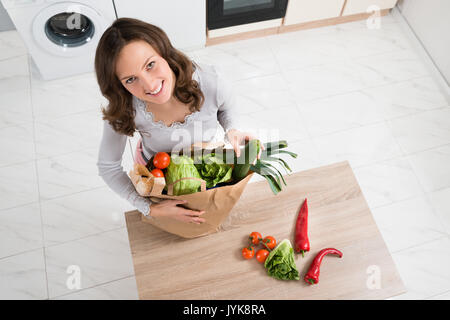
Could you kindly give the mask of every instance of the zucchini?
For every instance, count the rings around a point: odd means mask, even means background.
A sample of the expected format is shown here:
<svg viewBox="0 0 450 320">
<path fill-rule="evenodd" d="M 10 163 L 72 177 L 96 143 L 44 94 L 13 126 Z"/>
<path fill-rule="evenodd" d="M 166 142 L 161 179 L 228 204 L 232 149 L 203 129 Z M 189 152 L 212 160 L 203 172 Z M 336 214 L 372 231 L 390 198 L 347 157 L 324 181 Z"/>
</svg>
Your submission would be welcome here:
<svg viewBox="0 0 450 320">
<path fill-rule="evenodd" d="M 260 140 L 254 139 L 247 142 L 239 157 L 235 157 L 235 161 L 232 176 L 235 181 L 239 181 L 246 177 L 250 169 L 250 167 L 255 161 L 258 155 L 260 148 Z"/>
</svg>

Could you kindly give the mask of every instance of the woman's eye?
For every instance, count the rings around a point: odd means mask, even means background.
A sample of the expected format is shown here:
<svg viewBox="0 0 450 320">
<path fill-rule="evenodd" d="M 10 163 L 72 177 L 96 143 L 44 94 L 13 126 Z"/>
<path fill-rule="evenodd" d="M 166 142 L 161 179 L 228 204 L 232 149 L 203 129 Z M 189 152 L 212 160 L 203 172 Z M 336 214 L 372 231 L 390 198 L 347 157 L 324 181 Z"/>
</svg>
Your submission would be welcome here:
<svg viewBox="0 0 450 320">
<path fill-rule="evenodd" d="M 127 84 L 131 84 L 135 79 L 135 77 L 132 77 L 128 79 L 124 82 Z M 150 62 L 147 66 L 147 69 L 151 69 L 153 66 L 155 62 L 154 61 Z"/>
</svg>

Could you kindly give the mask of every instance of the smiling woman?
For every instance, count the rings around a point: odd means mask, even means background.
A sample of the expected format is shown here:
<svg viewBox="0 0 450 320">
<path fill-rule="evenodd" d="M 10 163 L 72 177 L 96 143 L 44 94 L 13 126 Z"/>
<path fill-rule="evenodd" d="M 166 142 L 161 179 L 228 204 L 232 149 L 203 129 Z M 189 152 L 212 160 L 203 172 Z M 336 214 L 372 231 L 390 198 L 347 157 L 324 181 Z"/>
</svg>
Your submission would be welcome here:
<svg viewBox="0 0 450 320">
<path fill-rule="evenodd" d="M 196 142 L 210 142 L 216 137 L 219 122 L 226 132 L 225 139 L 229 141 L 237 151 L 246 140 L 255 139 L 253 135 L 238 130 L 235 100 L 229 83 L 225 81 L 213 66 L 199 64 L 192 61 L 184 54 L 173 47 L 164 31 L 156 26 L 132 18 L 119 18 L 104 33 L 98 44 L 95 60 L 95 68 L 100 90 L 109 102 L 108 106 L 102 109 L 104 124 L 103 134 L 97 163 L 100 175 L 109 187 L 132 204 L 145 215 L 156 218 L 164 216 L 186 222 L 197 223 L 205 222 L 199 215 L 205 213 L 179 207 L 180 201 L 168 200 L 156 203 L 138 195 L 130 179 L 121 166 L 122 158 L 128 136 L 133 136 L 136 131 L 141 135 L 136 151 L 135 161 L 145 165 L 152 156 L 158 152 L 169 152 L 175 148 L 185 148 Z"/>
<path fill-rule="evenodd" d="M 181 103 L 189 106 L 192 112 L 200 110 L 204 97 L 196 81 L 192 79 L 195 67 L 188 57 L 178 50 L 173 48 L 166 34 L 159 27 L 134 19 L 122 18 L 115 21 L 113 25 L 105 31 L 98 45 L 95 60 L 95 68 L 100 89 L 109 102 L 108 109 L 103 109 L 104 119 L 109 121 L 115 130 L 131 137 L 136 129 L 131 107 L 133 96 L 151 104 L 161 104 L 161 110 L 166 107 Z M 165 81 L 165 94 L 154 98 L 151 93 L 155 91 Z"/>
<path fill-rule="evenodd" d="M 159 55 L 151 45 L 144 41 L 134 41 L 125 46 L 121 51 L 116 62 L 116 73 L 125 88 L 134 96 L 146 102 L 148 107 L 152 105 L 158 105 L 159 111 L 165 111 L 169 110 L 171 105 L 177 105 L 177 99 L 173 94 L 176 82 L 176 77 L 166 60 Z M 198 93 L 201 99 L 203 99 L 203 95 L 200 90 Z M 199 107 L 192 108 L 198 111 Z M 144 61 L 143 65 L 140 63 Z"/>
</svg>

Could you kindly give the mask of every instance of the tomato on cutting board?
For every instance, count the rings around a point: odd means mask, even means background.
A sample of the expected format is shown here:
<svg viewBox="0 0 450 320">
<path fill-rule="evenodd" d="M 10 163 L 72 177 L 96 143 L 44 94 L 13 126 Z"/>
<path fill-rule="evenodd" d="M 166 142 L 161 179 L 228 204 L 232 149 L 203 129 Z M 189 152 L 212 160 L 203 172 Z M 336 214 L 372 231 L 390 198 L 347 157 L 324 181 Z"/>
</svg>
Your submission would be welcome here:
<svg viewBox="0 0 450 320">
<path fill-rule="evenodd" d="M 262 241 L 263 245 L 265 244 L 270 250 L 274 249 L 276 246 L 276 241 L 274 237 L 270 236 L 266 236 Z"/>
<path fill-rule="evenodd" d="M 267 258 L 268 254 L 269 256 L 269 251 L 266 249 L 261 249 L 256 252 L 256 258 L 260 263 L 264 263 Z"/>
<path fill-rule="evenodd" d="M 252 232 L 249 237 L 249 238 L 252 243 L 252 244 L 257 245 L 259 244 L 259 242 L 262 238 L 261 234 L 258 232 Z"/>
<path fill-rule="evenodd" d="M 247 247 L 244 247 L 242 250 L 242 255 L 245 259 L 249 259 L 253 258 L 253 257 L 255 253 L 255 251 L 253 247 L 251 246 Z"/>
</svg>

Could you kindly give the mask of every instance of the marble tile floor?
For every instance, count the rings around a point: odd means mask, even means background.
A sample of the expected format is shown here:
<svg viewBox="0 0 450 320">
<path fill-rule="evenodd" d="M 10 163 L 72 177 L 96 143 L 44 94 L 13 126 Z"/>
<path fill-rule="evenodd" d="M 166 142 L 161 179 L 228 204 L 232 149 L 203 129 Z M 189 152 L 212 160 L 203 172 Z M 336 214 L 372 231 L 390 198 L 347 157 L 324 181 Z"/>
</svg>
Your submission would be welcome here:
<svg viewBox="0 0 450 320">
<path fill-rule="evenodd" d="M 290 159 L 294 172 L 345 160 L 349 161 L 405 284 L 408 292 L 391 299 L 450 299 L 450 106 L 448 97 L 441 89 L 428 63 L 418 51 L 417 42 L 405 28 L 405 22 L 392 11 L 388 16 L 382 17 L 380 29 L 371 30 L 361 21 L 224 44 L 187 52 L 195 61 L 218 65 L 233 83 L 238 100 L 243 129 L 253 130 L 265 141 L 281 138 L 288 139 L 291 149 L 301 156 L 296 160 Z M 27 50 L 16 31 L 0 32 L 0 299 L 138 299 L 131 255 L 123 213 L 133 208 L 109 190 L 98 176 L 95 164 L 102 128 L 100 106 L 106 106 L 106 101 L 99 92 L 94 72 L 46 82 L 35 78 Z M 123 161 L 124 168 L 129 169 L 133 160 L 127 148 Z M 72 277 L 77 270 L 81 272 L 81 284 L 77 286 Z M 255 176 L 252 182 L 262 180 Z"/>
</svg>

